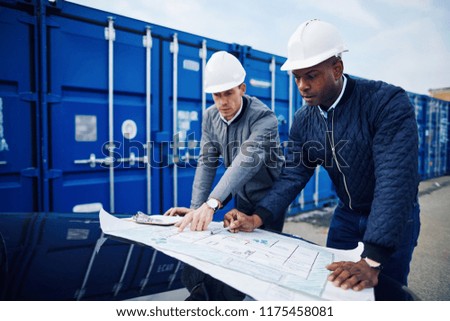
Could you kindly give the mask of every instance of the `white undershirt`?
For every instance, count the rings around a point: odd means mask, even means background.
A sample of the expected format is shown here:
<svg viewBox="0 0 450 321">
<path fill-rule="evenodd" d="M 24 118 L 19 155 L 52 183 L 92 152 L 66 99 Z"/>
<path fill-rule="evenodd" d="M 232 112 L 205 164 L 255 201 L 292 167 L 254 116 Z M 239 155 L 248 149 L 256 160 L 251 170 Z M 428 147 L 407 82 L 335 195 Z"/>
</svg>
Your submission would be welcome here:
<svg viewBox="0 0 450 321">
<path fill-rule="evenodd" d="M 324 118 L 327 119 L 328 113 L 330 111 L 335 108 L 341 99 L 344 93 L 346 87 L 347 81 L 347 80 L 344 74 L 343 77 L 343 85 L 340 94 L 334 103 L 329 107 L 328 111 L 325 112 L 320 106 L 317 106 L 317 107 Z"/>
<path fill-rule="evenodd" d="M 241 98 L 241 103 L 240 107 L 238 111 L 233 118 L 229 120 L 229 121 L 224 118 L 220 112 L 219 113 L 220 118 L 228 125 L 230 125 L 240 114 L 242 110 L 243 104 L 243 98 Z"/>
</svg>

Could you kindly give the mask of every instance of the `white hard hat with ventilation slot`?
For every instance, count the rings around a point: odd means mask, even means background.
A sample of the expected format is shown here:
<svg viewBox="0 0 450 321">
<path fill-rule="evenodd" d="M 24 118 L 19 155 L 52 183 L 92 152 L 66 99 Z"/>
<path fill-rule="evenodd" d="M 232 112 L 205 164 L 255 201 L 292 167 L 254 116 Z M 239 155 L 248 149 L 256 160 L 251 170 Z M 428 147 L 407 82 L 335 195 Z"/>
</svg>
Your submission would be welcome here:
<svg viewBox="0 0 450 321">
<path fill-rule="evenodd" d="M 301 24 L 291 36 L 288 43 L 288 60 L 281 66 L 281 70 L 294 70 L 308 68 L 316 65 L 332 57 L 348 51 L 338 30 L 334 26 L 329 23 L 315 19 L 307 21 Z"/>
<path fill-rule="evenodd" d="M 225 91 L 238 86 L 243 83 L 246 75 L 244 68 L 236 57 L 224 51 L 221 51 L 214 53 L 208 61 L 205 68 L 205 93 L 216 93 Z"/>
</svg>

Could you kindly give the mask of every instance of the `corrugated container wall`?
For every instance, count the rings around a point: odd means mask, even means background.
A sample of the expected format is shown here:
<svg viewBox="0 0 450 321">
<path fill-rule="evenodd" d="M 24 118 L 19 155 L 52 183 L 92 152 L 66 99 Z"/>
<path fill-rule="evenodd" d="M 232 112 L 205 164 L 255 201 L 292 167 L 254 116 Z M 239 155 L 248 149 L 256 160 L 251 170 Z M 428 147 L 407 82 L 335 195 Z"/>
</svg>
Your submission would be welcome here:
<svg viewBox="0 0 450 321">
<path fill-rule="evenodd" d="M 448 144 L 449 130 L 450 132 L 449 121 L 450 102 L 445 101 L 423 95 L 408 93 L 411 101 L 415 108 L 419 135 L 419 171 L 420 175 L 423 180 L 441 176 L 449 174 L 450 169 L 449 164 L 450 144 Z"/>
<path fill-rule="evenodd" d="M 39 123 L 39 118 L 37 66 L 37 37 L 36 20 L 33 7 L 23 6 L 22 10 L 17 10 L 1 5 L 0 10 L 0 38 L 2 49 L 0 53 L 0 204 L 0 212 L 12 211 L 17 212 L 32 212 L 42 207 L 39 198 L 41 191 L 39 184 L 41 177 L 40 173 L 41 161 L 39 156 L 41 144 L 38 138 L 41 134 Z"/>
<path fill-rule="evenodd" d="M 302 102 L 291 75 L 279 69 L 285 58 L 233 43 L 226 43 L 62 1 L 14 1 L 0 0 L 0 37 L 4 50 L 0 50 L 0 212 L 93 212 L 102 207 L 113 213 L 134 213 L 139 210 L 150 213 L 160 213 L 172 206 L 189 206 L 201 131 L 202 112 L 213 103 L 210 95 L 203 94 L 203 72 L 206 61 L 215 51 L 226 50 L 239 58 L 247 71 L 247 93 L 259 98 L 275 111 L 278 121 L 281 140 L 286 143 L 293 115 Z M 448 170 L 448 103 L 411 93 L 410 99 L 416 107 L 420 137 L 420 172 L 423 179 L 446 174 Z M 333 186 L 325 170 L 318 168 L 314 176 L 287 211 L 289 215 L 335 203 L 336 198 Z M 220 221 L 232 202 L 214 218 Z M 225 170 L 222 166 L 218 171 L 216 182 Z"/>
</svg>

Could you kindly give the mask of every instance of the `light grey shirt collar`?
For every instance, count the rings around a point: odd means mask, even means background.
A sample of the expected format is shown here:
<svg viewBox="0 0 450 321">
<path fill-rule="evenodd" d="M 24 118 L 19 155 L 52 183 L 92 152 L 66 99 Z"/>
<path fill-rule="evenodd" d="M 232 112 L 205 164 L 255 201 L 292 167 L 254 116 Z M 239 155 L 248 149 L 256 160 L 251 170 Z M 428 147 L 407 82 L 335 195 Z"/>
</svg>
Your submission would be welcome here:
<svg viewBox="0 0 450 321">
<path fill-rule="evenodd" d="M 242 111 L 243 103 L 243 98 L 241 98 L 241 103 L 240 107 L 238 111 L 233 118 L 229 120 L 229 121 L 224 118 L 220 112 L 219 113 L 220 118 L 228 125 L 229 125 L 239 116 Z"/>
</svg>

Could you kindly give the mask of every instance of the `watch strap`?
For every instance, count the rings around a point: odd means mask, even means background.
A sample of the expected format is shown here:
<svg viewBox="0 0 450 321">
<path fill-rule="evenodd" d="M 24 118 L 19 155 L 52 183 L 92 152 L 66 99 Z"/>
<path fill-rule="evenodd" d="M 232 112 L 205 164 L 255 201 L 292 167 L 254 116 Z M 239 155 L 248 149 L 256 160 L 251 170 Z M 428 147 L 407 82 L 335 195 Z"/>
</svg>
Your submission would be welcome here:
<svg viewBox="0 0 450 321">
<path fill-rule="evenodd" d="M 376 270 L 381 271 L 383 268 L 382 264 L 371 259 L 367 257 L 366 257 L 362 259 L 364 259 L 364 260 L 371 268 Z"/>
</svg>

